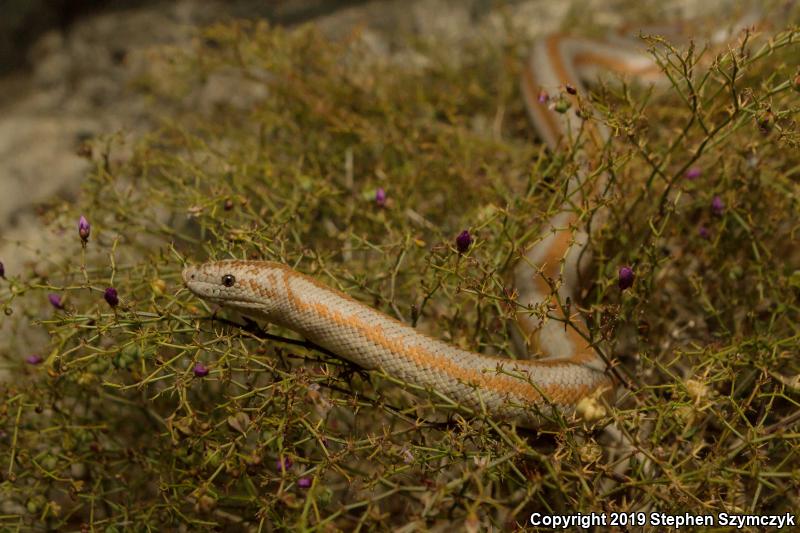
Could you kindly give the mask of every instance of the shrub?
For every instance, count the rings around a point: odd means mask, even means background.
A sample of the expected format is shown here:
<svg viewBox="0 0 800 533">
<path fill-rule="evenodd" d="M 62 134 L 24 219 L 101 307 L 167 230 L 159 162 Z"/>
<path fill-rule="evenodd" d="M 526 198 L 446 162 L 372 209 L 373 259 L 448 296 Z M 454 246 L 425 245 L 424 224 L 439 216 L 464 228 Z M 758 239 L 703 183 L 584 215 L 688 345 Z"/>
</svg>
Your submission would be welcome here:
<svg viewBox="0 0 800 533">
<path fill-rule="evenodd" d="M 333 44 L 308 27 L 292 31 L 237 23 L 209 28 L 188 54 L 167 49 L 138 87 L 169 113 L 154 131 L 131 142 L 112 135 L 88 146 L 94 164 L 80 204 L 51 212 L 53 223 L 74 232 L 74 253 L 44 273 L 6 273 L 0 291 L 5 320 L 47 330 L 50 340 L 34 358 L 27 351 L 5 354 L 14 378 L 2 387 L 2 491 L 6 525 L 67 528 L 82 524 L 111 531 L 135 528 L 392 527 L 456 522 L 467 527 L 525 525 L 532 510 L 547 513 L 630 511 L 780 513 L 793 510 L 798 487 L 798 347 L 797 154 L 796 29 L 745 39 L 717 56 L 649 41 L 672 81 L 669 91 L 602 83 L 590 94 L 597 116 L 615 132 L 613 142 L 591 160 L 594 175 L 611 177 L 602 207 L 582 213 L 592 230 L 593 269 L 580 302 L 596 335 L 615 355 L 624 393 L 609 418 L 591 429 L 574 424 L 533 432 L 466 415 L 445 400 L 375 371 L 366 373 L 279 330 L 209 306 L 180 288 L 181 262 L 231 257 L 281 260 L 431 334 L 465 348 L 511 356 L 507 324 L 515 309 L 508 273 L 521 252 L 559 208 L 563 181 L 575 171 L 574 151 L 551 154 L 535 142 L 516 88 L 524 40 L 512 34 L 495 44 L 465 43 L 454 58 L 432 44 L 416 44 L 416 67 L 374 58 L 356 39 Z M 198 104 L 213 79 L 236 91 L 208 109 Z M 82 213 L 92 229 L 85 247 L 75 225 Z M 619 267 L 632 267 L 633 285 L 620 292 Z M 467 227 L 471 241 L 457 249 L 456 239 Z M 629 441 L 623 446 L 609 437 L 615 431 Z"/>
</svg>

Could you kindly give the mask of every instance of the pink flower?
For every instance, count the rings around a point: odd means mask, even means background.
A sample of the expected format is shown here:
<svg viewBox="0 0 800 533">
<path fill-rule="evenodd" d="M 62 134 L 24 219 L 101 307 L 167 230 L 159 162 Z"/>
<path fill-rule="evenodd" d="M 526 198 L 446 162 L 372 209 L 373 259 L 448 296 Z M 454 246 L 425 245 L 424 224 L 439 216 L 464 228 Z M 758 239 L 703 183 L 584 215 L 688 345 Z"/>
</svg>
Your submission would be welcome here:
<svg viewBox="0 0 800 533">
<path fill-rule="evenodd" d="M 53 293 L 48 294 L 48 299 L 51 305 L 55 308 L 61 310 L 64 308 L 62 299 L 60 295 Z"/>
<path fill-rule="evenodd" d="M 541 104 L 545 104 L 549 100 L 549 96 L 547 92 L 544 90 L 540 90 L 539 94 L 538 95 L 538 102 Z"/>
<path fill-rule="evenodd" d="M 629 266 L 624 266 L 619 269 L 618 276 L 618 283 L 619 289 L 624 291 L 632 286 L 635 277 L 634 272 Z"/>
<path fill-rule="evenodd" d="M 375 197 L 375 202 L 378 207 L 384 207 L 386 203 L 386 195 L 385 190 L 381 187 L 380 187 L 376 190 Z"/>
<path fill-rule="evenodd" d="M 293 465 L 292 460 L 288 457 L 284 457 L 276 460 L 275 465 L 277 470 L 283 473 L 288 471 Z"/>
<path fill-rule="evenodd" d="M 455 242 L 457 250 L 461 254 L 465 253 L 469 248 L 473 242 L 473 239 L 468 230 L 463 230 L 457 237 Z"/>
<path fill-rule="evenodd" d="M 114 308 L 118 305 L 119 301 L 118 294 L 117 290 L 113 287 L 107 287 L 104 292 L 104 298 L 110 307 Z"/>
<path fill-rule="evenodd" d="M 83 243 L 87 243 L 91 232 L 91 227 L 88 221 L 85 216 L 81 215 L 79 221 L 78 227 L 79 235 Z"/>
<path fill-rule="evenodd" d="M 205 377 L 209 374 L 209 369 L 204 365 L 200 362 L 197 362 L 193 368 L 193 372 L 195 376 L 200 378 Z"/>
<path fill-rule="evenodd" d="M 688 169 L 687 169 L 685 173 L 685 177 L 690 180 L 694 180 L 698 178 L 702 173 L 702 171 L 700 167 L 693 166 Z"/>
<path fill-rule="evenodd" d="M 715 196 L 712 201 L 711 206 L 712 213 L 717 216 L 721 216 L 724 212 L 725 206 L 724 202 L 720 196 Z"/>
</svg>

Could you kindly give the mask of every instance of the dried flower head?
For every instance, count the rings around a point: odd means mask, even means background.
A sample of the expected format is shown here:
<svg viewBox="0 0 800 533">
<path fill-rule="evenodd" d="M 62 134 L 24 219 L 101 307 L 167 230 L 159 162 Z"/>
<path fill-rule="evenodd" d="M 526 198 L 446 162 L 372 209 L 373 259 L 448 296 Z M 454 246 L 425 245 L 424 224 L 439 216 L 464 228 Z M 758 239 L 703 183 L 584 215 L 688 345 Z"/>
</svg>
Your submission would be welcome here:
<svg viewBox="0 0 800 533">
<path fill-rule="evenodd" d="M 465 253 L 470 247 L 474 240 L 468 230 L 463 230 L 457 237 L 455 242 L 457 250 L 461 254 Z"/>
<path fill-rule="evenodd" d="M 775 115 L 770 111 L 772 110 L 768 110 L 760 115 L 757 120 L 758 127 L 760 131 L 763 135 L 767 135 L 771 132 L 775 122 Z"/>
</svg>

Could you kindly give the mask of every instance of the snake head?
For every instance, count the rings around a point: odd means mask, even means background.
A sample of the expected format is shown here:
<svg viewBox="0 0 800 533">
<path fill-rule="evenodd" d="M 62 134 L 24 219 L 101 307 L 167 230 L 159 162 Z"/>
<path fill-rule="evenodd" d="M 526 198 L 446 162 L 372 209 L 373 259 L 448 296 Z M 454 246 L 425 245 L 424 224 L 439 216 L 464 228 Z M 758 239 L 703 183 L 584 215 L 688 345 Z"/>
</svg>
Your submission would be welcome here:
<svg viewBox="0 0 800 533">
<path fill-rule="evenodd" d="M 244 266 L 238 261 L 218 261 L 195 265 L 191 265 L 184 268 L 182 275 L 185 284 L 191 292 L 202 299 L 229 307 L 251 310 L 264 310 L 265 302 L 263 292 L 259 290 L 259 280 L 256 271 L 251 267 Z"/>
</svg>

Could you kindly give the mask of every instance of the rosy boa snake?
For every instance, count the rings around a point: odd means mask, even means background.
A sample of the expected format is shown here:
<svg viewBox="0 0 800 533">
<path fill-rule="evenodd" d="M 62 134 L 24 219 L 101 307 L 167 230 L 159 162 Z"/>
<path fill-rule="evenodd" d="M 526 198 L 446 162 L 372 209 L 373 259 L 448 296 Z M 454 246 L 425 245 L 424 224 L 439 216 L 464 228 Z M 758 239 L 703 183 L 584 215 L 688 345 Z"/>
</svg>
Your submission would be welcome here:
<svg viewBox="0 0 800 533">
<path fill-rule="evenodd" d="M 613 401 L 616 384 L 606 371 L 606 363 L 591 345 L 585 324 L 573 317 L 565 317 L 560 302 L 575 298 L 579 267 L 589 256 L 584 250 L 588 238 L 568 200 L 517 264 L 513 275 L 520 306 L 514 338 L 518 351 L 540 353 L 544 358 L 515 360 L 466 351 L 430 337 L 350 297 L 284 265 L 275 262 L 234 260 L 210 262 L 185 268 L 182 275 L 188 288 L 200 298 L 251 314 L 299 333 L 306 339 L 363 368 L 381 370 L 394 377 L 440 393 L 463 406 L 526 427 L 538 427 L 556 411 L 567 416 L 577 413 L 587 421 L 604 412 L 600 398 Z M 575 113 L 584 90 L 582 80 L 594 77 L 600 68 L 655 81 L 661 73 L 653 58 L 629 41 L 611 38 L 599 41 L 554 34 L 537 40 L 524 70 L 521 86 L 527 110 L 542 140 L 554 151 L 562 140 L 572 142 L 581 130 L 586 143 L 599 150 L 610 136 L 599 121 L 585 121 Z M 584 178 L 579 171 L 567 184 L 567 194 L 575 202 L 590 200 L 581 186 Z M 549 317 L 543 321 L 525 309 L 549 303 Z M 549 94 L 571 102 L 568 112 L 557 113 Z M 562 279 L 556 298 L 546 280 Z M 710 38 L 720 43 L 728 35 Z"/>
</svg>

